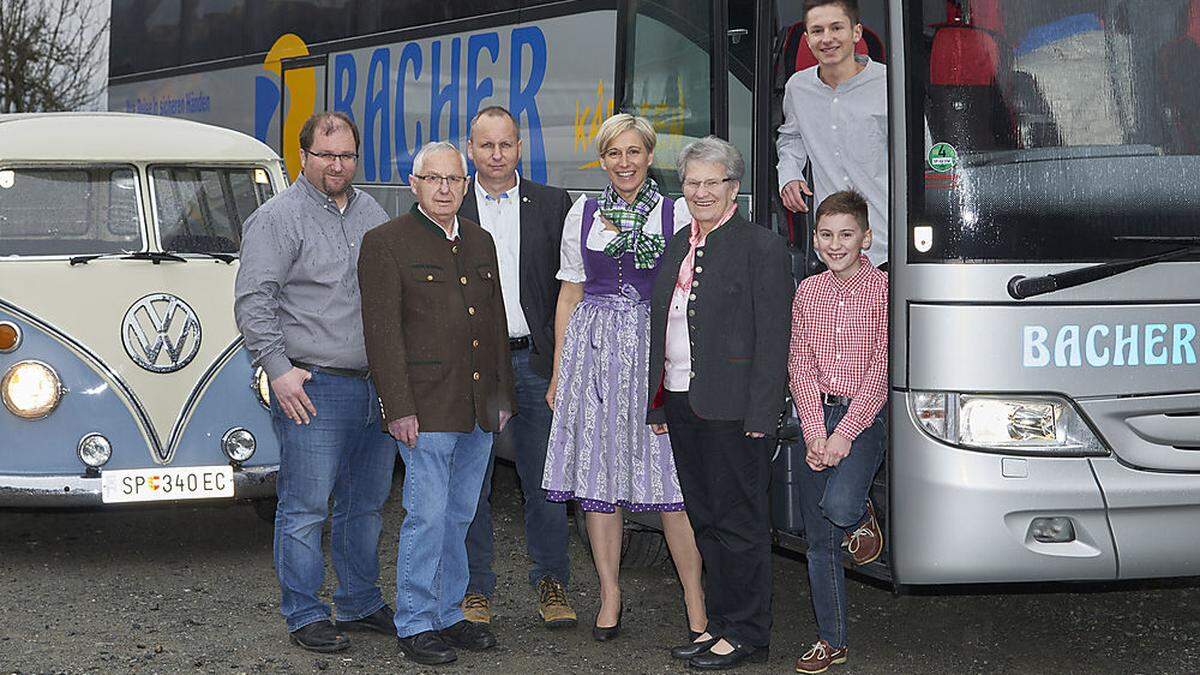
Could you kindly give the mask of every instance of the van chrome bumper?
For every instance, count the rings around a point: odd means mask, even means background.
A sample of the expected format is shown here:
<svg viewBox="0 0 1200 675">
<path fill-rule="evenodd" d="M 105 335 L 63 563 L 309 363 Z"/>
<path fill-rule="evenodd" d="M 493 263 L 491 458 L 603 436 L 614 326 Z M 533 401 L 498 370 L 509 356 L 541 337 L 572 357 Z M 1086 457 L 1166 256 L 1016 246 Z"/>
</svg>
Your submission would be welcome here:
<svg viewBox="0 0 1200 675">
<path fill-rule="evenodd" d="M 101 478 L 76 475 L 0 475 L 0 507 L 41 508 L 65 508 L 103 505 L 101 494 Z M 237 468 L 234 472 L 234 500 L 267 498 L 275 495 L 278 465 Z M 153 502 L 159 505 L 179 502 Z"/>
</svg>

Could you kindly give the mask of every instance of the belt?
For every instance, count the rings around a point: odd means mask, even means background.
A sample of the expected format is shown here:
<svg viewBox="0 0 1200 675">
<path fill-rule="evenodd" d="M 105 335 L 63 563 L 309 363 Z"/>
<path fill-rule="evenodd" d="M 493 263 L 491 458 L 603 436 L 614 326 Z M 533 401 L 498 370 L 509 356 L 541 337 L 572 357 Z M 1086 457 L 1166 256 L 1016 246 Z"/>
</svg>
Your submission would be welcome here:
<svg viewBox="0 0 1200 675">
<path fill-rule="evenodd" d="M 823 392 L 820 392 L 820 397 L 823 404 L 831 406 L 849 406 L 851 402 L 851 398 L 849 397 L 835 395 Z"/>
<path fill-rule="evenodd" d="M 315 365 L 300 361 L 289 359 L 293 366 L 305 370 L 312 372 L 321 372 L 338 376 L 365 379 L 370 376 L 369 370 L 363 370 L 322 366 Z"/>
<path fill-rule="evenodd" d="M 509 338 L 509 347 L 510 351 L 520 350 L 529 348 L 531 346 L 531 342 L 529 336 L 521 336 L 523 337 Z"/>
</svg>

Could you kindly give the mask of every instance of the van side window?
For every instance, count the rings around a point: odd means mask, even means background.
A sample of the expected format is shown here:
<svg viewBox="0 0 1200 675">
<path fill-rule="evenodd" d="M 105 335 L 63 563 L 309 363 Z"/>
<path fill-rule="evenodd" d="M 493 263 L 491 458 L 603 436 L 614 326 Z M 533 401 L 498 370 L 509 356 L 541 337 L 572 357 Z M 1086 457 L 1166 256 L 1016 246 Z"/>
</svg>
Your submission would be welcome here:
<svg viewBox="0 0 1200 675">
<path fill-rule="evenodd" d="M 26 167 L 0 168 L 0 256 L 21 255 L 61 255 L 101 254 L 143 249 L 142 232 L 138 210 L 137 184 L 131 167 Z"/>
<path fill-rule="evenodd" d="M 151 170 L 157 221 L 163 250 L 182 253 L 237 253 L 240 247 L 241 227 L 250 214 L 274 194 L 264 169 L 244 168 L 158 166 Z"/>
</svg>

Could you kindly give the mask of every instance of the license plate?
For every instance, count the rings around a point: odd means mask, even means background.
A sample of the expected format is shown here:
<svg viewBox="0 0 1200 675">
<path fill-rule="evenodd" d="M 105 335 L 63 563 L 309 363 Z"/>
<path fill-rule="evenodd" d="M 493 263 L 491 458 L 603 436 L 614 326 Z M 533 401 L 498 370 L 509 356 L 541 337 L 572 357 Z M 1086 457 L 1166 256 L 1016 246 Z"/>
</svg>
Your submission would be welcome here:
<svg viewBox="0 0 1200 675">
<path fill-rule="evenodd" d="M 102 472 L 102 502 L 109 503 L 167 501 L 194 499 L 231 498 L 235 495 L 232 466 L 202 466 L 158 469 L 112 470 Z"/>
</svg>

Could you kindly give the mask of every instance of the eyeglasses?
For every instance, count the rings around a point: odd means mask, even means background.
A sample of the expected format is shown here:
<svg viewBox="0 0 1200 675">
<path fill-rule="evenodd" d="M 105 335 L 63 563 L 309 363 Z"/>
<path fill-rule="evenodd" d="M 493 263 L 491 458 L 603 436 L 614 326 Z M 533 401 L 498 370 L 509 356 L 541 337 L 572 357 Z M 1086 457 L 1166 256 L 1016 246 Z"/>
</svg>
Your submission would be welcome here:
<svg viewBox="0 0 1200 675">
<path fill-rule="evenodd" d="M 467 180 L 467 176 L 455 175 L 443 176 L 435 174 L 428 174 L 424 175 L 414 175 L 414 177 L 430 185 L 439 185 L 444 182 L 451 187 L 457 187 L 461 185 Z"/>
<path fill-rule="evenodd" d="M 357 153 L 338 153 L 305 151 L 308 155 L 320 158 L 322 160 L 331 162 L 335 160 L 339 160 L 343 163 L 347 164 L 356 162 L 359 156 Z"/>
<path fill-rule="evenodd" d="M 682 188 L 686 191 L 694 192 L 702 187 L 710 191 L 717 189 L 722 184 L 735 180 L 734 178 L 726 178 L 718 180 L 714 179 L 700 181 L 691 179 L 683 181 Z"/>
</svg>

